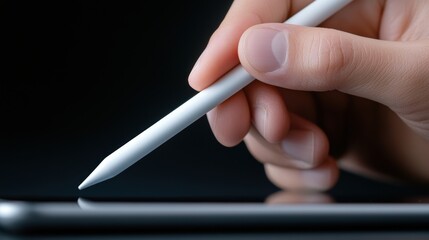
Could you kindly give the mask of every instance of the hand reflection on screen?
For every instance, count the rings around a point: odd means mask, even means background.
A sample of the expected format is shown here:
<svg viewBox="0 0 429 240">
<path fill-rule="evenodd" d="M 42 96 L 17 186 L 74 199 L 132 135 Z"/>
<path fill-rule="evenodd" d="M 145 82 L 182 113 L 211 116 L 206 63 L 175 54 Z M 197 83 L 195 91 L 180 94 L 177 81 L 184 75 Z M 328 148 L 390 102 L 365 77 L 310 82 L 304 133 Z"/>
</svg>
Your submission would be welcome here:
<svg viewBox="0 0 429 240">
<path fill-rule="evenodd" d="M 326 194 L 322 192 L 311 192 L 289 191 L 279 191 L 268 196 L 265 201 L 268 204 L 289 204 L 312 203 L 316 204 L 323 203 L 331 203 L 335 202 L 333 198 L 327 194 Z"/>
</svg>

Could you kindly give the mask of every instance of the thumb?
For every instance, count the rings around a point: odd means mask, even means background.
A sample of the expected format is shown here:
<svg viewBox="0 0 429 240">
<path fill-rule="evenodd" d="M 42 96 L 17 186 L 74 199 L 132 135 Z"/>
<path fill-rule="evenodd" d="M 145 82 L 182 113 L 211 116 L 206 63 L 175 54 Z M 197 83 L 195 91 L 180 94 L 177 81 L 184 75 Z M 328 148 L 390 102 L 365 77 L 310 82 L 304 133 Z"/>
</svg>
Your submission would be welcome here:
<svg viewBox="0 0 429 240">
<path fill-rule="evenodd" d="M 396 104 L 404 104 L 398 102 L 398 97 L 408 97 L 412 91 L 422 79 L 426 79 L 428 75 L 427 65 L 429 57 L 427 42 L 423 49 L 421 43 L 407 43 L 370 39 L 331 29 L 313 28 L 283 24 L 261 24 L 248 29 L 241 38 L 239 45 L 239 57 L 244 68 L 257 79 L 266 83 L 288 89 L 310 91 L 320 91 L 339 90 L 343 92 L 373 100 L 392 107 Z"/>
</svg>

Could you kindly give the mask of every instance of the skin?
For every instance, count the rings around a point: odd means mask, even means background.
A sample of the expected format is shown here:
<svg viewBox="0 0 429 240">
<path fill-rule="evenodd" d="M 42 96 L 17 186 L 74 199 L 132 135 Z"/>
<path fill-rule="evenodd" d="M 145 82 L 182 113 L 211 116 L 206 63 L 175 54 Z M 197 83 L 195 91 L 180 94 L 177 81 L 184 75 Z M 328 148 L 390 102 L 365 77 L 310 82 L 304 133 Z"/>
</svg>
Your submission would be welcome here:
<svg viewBox="0 0 429 240">
<path fill-rule="evenodd" d="M 400 183 L 429 184 L 429 88 L 429 0 L 412 1 L 394 0 L 389 1 L 363 0 L 354 1 L 316 28 L 289 25 L 280 23 L 312 1 L 260 0 L 235 0 L 219 27 L 213 34 L 207 46 L 189 75 L 189 85 L 199 91 L 209 86 L 230 69 L 240 63 L 257 80 L 207 114 L 214 135 L 221 144 L 231 147 L 244 141 L 251 154 L 264 165 L 269 179 L 282 189 L 317 190 L 322 191 L 331 188 L 337 181 L 339 167 L 381 180 Z"/>
</svg>

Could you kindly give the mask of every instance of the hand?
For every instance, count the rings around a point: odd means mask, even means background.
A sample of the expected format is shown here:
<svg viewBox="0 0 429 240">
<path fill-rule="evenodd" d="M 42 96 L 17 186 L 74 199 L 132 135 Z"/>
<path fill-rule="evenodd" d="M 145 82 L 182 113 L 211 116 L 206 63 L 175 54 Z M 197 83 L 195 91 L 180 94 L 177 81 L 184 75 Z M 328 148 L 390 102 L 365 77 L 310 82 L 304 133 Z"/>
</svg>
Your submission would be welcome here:
<svg viewBox="0 0 429 240">
<path fill-rule="evenodd" d="M 265 165 L 267 175 L 272 182 L 284 189 L 310 189 L 323 190 L 331 188 L 337 182 L 339 165 L 353 171 L 387 180 L 410 182 L 429 183 L 429 81 L 429 1 L 392 1 L 359 0 L 351 3 L 317 28 L 297 26 L 280 23 L 312 1 L 260 0 L 235 0 L 225 18 L 213 35 L 189 76 L 189 83 L 195 90 L 202 90 L 210 85 L 239 62 L 257 80 L 208 113 L 208 119 L 213 132 L 219 142 L 226 146 L 234 146 L 243 140 L 254 157 Z"/>
</svg>

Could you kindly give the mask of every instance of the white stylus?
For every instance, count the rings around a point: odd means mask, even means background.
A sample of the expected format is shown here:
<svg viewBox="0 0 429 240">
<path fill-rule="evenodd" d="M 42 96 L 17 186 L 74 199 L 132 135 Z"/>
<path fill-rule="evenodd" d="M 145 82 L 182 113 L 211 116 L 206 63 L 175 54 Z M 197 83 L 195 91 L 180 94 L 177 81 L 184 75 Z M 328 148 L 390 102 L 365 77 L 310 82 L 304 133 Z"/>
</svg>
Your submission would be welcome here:
<svg viewBox="0 0 429 240">
<path fill-rule="evenodd" d="M 111 178 L 117 175 L 138 161 L 165 142 L 204 115 L 213 108 L 227 99 L 253 81 L 255 79 L 240 65 L 238 65 L 209 87 L 197 94 L 143 132 L 134 138 L 105 158 L 89 176 L 80 184 L 79 189 L 83 189 Z M 317 26 L 332 15 L 352 1 L 353 0 L 316 0 L 287 20 L 285 23 L 306 26 Z"/>
</svg>

